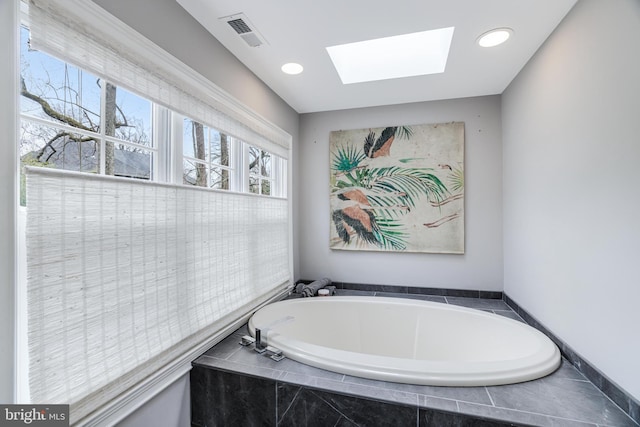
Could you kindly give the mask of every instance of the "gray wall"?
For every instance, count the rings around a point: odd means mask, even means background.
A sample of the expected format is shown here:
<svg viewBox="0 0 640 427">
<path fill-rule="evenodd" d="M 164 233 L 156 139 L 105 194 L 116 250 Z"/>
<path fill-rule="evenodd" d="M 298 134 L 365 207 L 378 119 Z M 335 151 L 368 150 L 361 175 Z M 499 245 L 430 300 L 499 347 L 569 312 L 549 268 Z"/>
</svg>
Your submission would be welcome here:
<svg viewBox="0 0 640 427">
<path fill-rule="evenodd" d="M 300 188 L 298 241 L 300 246 L 300 277 L 307 279 L 328 277 L 335 281 L 362 283 L 502 291 L 502 152 L 499 96 L 483 97 L 305 114 L 300 116 L 300 174 L 296 177 Z M 330 216 L 329 201 L 329 131 L 373 127 L 448 122 L 465 121 L 465 226 L 466 250 L 464 255 L 345 251 L 329 249 Z"/>
<path fill-rule="evenodd" d="M 640 114 L 640 3 L 636 0 L 581 0 L 503 94 L 504 196 L 504 290 L 508 295 L 583 356 L 636 398 L 640 400 L 640 340 L 638 335 L 640 290 L 638 267 L 640 256 L 640 145 L 638 125 Z"/>
<path fill-rule="evenodd" d="M 190 386 L 189 375 L 187 374 L 176 381 L 165 389 L 136 411 L 117 424 L 118 427 L 141 427 L 152 426 L 175 427 L 191 427 L 190 397 Z"/>
</svg>

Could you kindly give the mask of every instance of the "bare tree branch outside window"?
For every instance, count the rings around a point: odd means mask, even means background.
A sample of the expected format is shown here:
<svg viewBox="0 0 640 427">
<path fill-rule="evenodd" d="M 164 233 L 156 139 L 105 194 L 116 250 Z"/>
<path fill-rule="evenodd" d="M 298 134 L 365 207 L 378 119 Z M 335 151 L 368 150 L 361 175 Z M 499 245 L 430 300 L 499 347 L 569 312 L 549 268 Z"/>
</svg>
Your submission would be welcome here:
<svg viewBox="0 0 640 427">
<path fill-rule="evenodd" d="M 104 165 L 106 174 L 151 180 L 151 152 L 144 147 L 153 147 L 149 136 L 151 123 L 151 102 L 57 59 L 29 48 L 27 29 L 21 29 L 21 66 L 20 83 L 21 105 L 21 127 L 20 154 L 22 165 L 49 167 L 94 173 L 100 173 L 101 154 L 100 145 L 104 143 Z M 123 142 L 102 141 L 102 134 Z M 101 111 L 101 99 L 104 95 L 105 110 Z M 20 200 L 25 203 L 23 193 Z M 104 122 L 104 134 L 101 128 Z"/>
</svg>

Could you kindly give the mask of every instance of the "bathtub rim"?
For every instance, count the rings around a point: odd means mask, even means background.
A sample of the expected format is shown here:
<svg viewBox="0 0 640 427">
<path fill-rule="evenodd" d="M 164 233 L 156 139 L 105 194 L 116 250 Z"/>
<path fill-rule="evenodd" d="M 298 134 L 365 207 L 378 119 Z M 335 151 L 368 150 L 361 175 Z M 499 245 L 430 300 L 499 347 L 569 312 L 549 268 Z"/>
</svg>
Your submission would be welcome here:
<svg viewBox="0 0 640 427">
<path fill-rule="evenodd" d="M 317 303 L 324 304 L 332 300 L 344 303 L 368 303 L 419 306 L 462 312 L 484 317 L 500 322 L 505 322 L 517 327 L 534 337 L 541 344 L 538 352 L 527 356 L 507 360 L 491 361 L 464 362 L 464 366 L 459 362 L 408 359 L 359 353 L 322 346 L 284 336 L 272 329 L 267 329 L 266 338 L 267 344 L 279 348 L 285 356 L 298 362 L 337 373 L 376 380 L 418 385 L 445 386 L 487 386 L 511 384 L 538 379 L 554 372 L 561 365 L 561 357 L 559 349 L 546 335 L 525 323 L 496 314 L 472 308 L 437 302 L 413 299 L 369 296 L 331 296 L 333 297 L 300 298 L 283 300 L 264 306 L 261 311 L 276 304 L 284 306 L 291 304 Z M 250 333 L 255 336 L 254 316 L 251 316 L 247 326 Z"/>
</svg>

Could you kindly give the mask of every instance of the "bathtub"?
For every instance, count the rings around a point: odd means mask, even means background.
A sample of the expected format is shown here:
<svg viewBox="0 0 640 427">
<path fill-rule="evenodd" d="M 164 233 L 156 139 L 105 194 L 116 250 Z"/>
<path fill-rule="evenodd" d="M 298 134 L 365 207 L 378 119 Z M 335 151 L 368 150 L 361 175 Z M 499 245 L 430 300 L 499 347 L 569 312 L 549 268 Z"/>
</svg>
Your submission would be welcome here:
<svg viewBox="0 0 640 427">
<path fill-rule="evenodd" d="M 279 348 L 286 357 L 302 363 L 343 374 L 372 379 L 410 384 L 444 386 L 479 386 L 507 384 L 537 379 L 554 371 L 560 364 L 560 351 L 546 336 L 528 325 L 499 315 L 468 308 L 419 300 L 377 297 L 332 296 L 284 300 L 263 307 L 252 316 L 248 325 L 250 333 L 255 336 L 255 328 L 260 329 L 262 338 L 269 345 Z"/>
</svg>

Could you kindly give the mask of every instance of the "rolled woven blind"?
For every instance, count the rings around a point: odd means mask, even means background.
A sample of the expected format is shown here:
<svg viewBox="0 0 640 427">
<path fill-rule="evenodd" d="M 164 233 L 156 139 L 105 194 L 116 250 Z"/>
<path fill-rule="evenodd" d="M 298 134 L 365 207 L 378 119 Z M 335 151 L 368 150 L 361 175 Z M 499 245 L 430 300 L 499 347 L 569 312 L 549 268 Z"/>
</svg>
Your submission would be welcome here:
<svg viewBox="0 0 640 427">
<path fill-rule="evenodd" d="M 27 168 L 27 240 L 30 382 L 32 402 L 71 403 L 72 422 L 167 364 L 221 328 L 221 322 L 264 301 L 291 282 L 288 205 L 287 199 L 249 195 L 41 168 Z"/>
<path fill-rule="evenodd" d="M 288 158 L 292 136 L 244 106 L 223 90 L 143 36 L 108 13 L 94 3 L 83 0 L 29 0 L 29 23 L 31 35 L 31 46 L 93 73 L 146 98 L 225 133 L 262 148 L 283 158 Z"/>
</svg>

